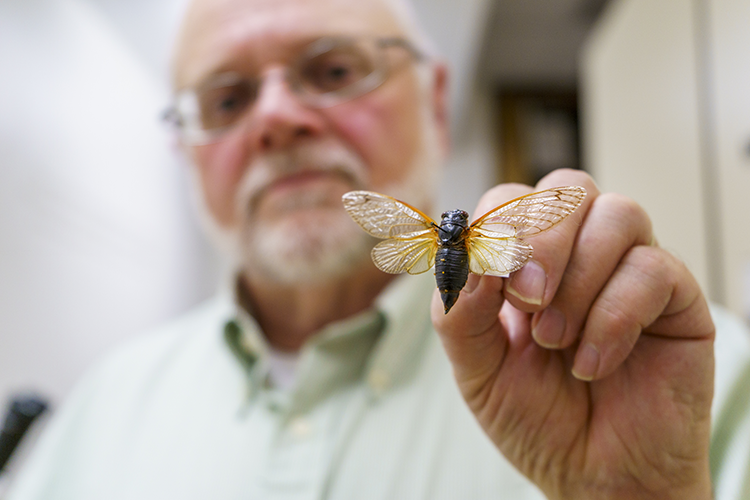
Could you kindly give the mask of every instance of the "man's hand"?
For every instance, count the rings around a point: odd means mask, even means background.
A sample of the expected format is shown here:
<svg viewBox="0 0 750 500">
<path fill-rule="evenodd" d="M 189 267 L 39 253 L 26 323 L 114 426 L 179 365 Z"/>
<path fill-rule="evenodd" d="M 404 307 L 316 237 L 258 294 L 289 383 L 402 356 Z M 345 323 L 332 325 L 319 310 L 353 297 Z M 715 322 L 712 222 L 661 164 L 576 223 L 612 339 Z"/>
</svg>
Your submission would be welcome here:
<svg viewBox="0 0 750 500">
<path fill-rule="evenodd" d="M 509 199 L 534 191 L 565 185 L 582 185 L 589 192 L 581 207 L 558 226 L 528 241 L 535 247 L 532 260 L 508 279 L 471 275 L 456 305 L 446 316 L 437 292 L 432 305 L 432 319 L 452 362 L 459 388 L 483 428 L 502 453 L 551 498 L 570 499 L 707 499 L 711 497 L 708 457 L 711 401 L 713 392 L 713 349 L 714 329 L 705 299 L 695 279 L 678 259 L 655 245 L 650 222 L 643 210 L 631 200 L 615 194 L 600 194 L 590 177 L 580 171 L 560 170 L 548 175 L 534 189 L 517 185 L 500 185 L 484 195 L 475 213 L 479 215 Z"/>
</svg>

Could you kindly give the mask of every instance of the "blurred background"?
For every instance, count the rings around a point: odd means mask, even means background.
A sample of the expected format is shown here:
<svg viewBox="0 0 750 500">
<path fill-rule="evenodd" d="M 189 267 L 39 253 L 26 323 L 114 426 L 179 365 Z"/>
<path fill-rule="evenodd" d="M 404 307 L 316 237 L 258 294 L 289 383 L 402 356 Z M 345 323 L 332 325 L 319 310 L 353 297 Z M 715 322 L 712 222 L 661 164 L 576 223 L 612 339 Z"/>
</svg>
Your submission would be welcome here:
<svg viewBox="0 0 750 500">
<path fill-rule="evenodd" d="M 0 407 L 16 392 L 37 393 L 48 399 L 53 412 L 84 371 L 114 344 L 169 319 L 213 294 L 224 278 L 222 265 L 195 223 L 189 172 L 158 118 L 169 100 L 168 53 L 186 0 L 3 0 L 0 4 Z M 584 168 L 592 173 L 604 191 L 619 191 L 637 200 L 650 212 L 659 242 L 686 262 L 712 300 L 750 319 L 750 116 L 750 1 L 741 0 L 415 0 L 417 10 L 452 69 L 453 154 L 445 173 L 441 207 L 473 209 L 480 194 L 499 181 L 533 182 L 556 167 Z"/>
</svg>

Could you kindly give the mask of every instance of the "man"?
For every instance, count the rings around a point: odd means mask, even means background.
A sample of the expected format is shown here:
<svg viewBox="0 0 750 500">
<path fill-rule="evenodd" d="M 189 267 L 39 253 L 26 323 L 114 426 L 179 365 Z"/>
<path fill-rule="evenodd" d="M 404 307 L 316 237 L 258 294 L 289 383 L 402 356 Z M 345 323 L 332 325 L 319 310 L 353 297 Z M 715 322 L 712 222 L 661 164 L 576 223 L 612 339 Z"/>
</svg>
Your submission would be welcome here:
<svg viewBox="0 0 750 500">
<path fill-rule="evenodd" d="M 534 239 L 534 259 L 508 279 L 471 276 L 455 307 L 445 316 L 430 274 L 396 279 L 375 269 L 368 255 L 374 242 L 349 219 L 341 204 L 341 194 L 356 188 L 384 192 L 431 212 L 437 163 L 447 150 L 446 68 L 430 59 L 401 3 L 383 0 L 195 0 L 187 14 L 174 61 L 176 103 L 173 115 L 191 157 L 213 230 L 235 256 L 238 273 L 232 297 L 222 297 L 157 334 L 128 345 L 97 368 L 79 388 L 42 441 L 11 499 L 52 498 L 512 498 L 712 498 L 708 456 L 712 391 L 714 327 L 705 300 L 695 280 L 679 261 L 656 245 L 646 213 L 628 198 L 599 192 L 592 180 L 582 172 L 558 171 L 547 176 L 534 189 L 581 184 L 589 193 L 578 211 L 558 227 Z M 474 213 L 479 214 L 533 188 L 506 184 L 486 192 Z"/>
</svg>

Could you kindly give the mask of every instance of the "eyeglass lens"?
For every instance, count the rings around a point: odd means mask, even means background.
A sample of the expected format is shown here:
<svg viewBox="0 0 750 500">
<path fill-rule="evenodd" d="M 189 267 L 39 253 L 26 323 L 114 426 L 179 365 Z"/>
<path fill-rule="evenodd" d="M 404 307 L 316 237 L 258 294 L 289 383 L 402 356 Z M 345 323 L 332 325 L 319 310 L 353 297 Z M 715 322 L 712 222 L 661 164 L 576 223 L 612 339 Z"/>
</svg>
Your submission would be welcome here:
<svg viewBox="0 0 750 500">
<path fill-rule="evenodd" d="M 377 74 L 380 68 L 377 47 L 371 44 L 349 40 L 334 40 L 326 39 L 324 45 L 314 44 L 301 57 L 297 64 L 291 67 L 288 82 L 297 93 L 311 105 L 323 106 L 353 98 L 371 90 L 383 80 L 371 77 Z M 259 95 L 261 83 L 258 79 L 247 79 L 233 73 L 220 75 L 197 90 L 195 95 L 198 106 L 200 127 L 204 130 L 216 130 L 231 126 L 255 103 Z"/>
</svg>

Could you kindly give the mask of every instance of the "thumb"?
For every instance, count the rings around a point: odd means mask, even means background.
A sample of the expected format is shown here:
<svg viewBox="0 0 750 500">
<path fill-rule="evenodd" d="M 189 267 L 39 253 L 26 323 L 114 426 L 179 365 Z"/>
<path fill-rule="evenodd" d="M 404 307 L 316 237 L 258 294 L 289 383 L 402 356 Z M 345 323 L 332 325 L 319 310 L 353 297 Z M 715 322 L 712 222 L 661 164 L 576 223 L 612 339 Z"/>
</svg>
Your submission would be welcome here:
<svg viewBox="0 0 750 500">
<path fill-rule="evenodd" d="M 431 308 L 432 323 L 440 337 L 449 358 L 453 365 L 455 377 L 462 389 L 471 391 L 472 387 L 463 387 L 464 383 L 483 383 L 492 374 L 496 372 L 502 362 L 508 346 L 508 339 L 501 322 L 499 313 L 504 301 L 502 292 L 503 286 L 503 278 L 488 276 L 479 276 L 471 274 L 456 303 L 447 315 L 444 309 L 438 290 L 434 293 Z"/>
</svg>

